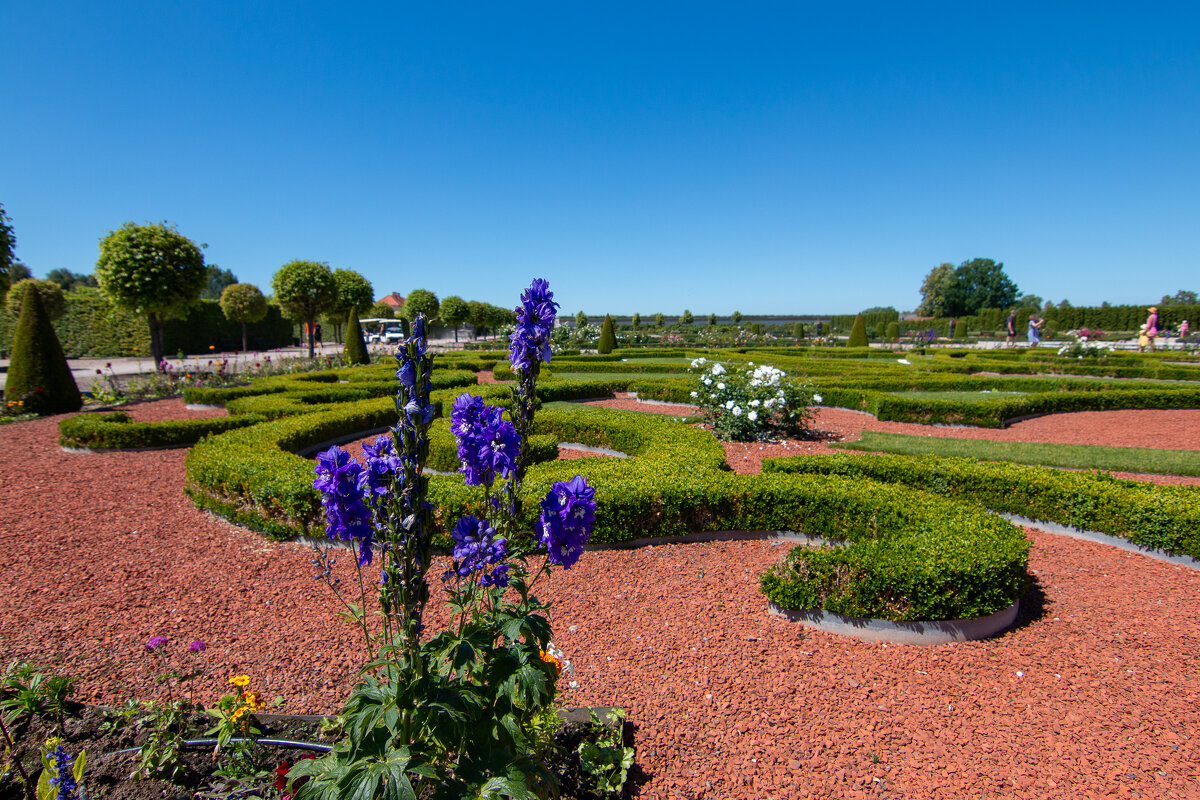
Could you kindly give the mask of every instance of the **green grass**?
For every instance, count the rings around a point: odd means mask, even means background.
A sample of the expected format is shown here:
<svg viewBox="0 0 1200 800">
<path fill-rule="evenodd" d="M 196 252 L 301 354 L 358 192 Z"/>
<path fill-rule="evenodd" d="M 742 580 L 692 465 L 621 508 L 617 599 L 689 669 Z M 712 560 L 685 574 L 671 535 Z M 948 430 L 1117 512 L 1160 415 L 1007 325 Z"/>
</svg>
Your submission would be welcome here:
<svg viewBox="0 0 1200 800">
<path fill-rule="evenodd" d="M 1193 476 L 1200 475 L 1200 452 L 1184 450 L 1164 450 L 1143 448 L 1008 442 L 908 435 L 863 431 L 862 440 L 831 445 L 835 448 L 906 455 L 930 454 L 945 457 L 963 457 L 981 460 L 1053 467 L 1129 472 L 1141 472 Z"/>
</svg>

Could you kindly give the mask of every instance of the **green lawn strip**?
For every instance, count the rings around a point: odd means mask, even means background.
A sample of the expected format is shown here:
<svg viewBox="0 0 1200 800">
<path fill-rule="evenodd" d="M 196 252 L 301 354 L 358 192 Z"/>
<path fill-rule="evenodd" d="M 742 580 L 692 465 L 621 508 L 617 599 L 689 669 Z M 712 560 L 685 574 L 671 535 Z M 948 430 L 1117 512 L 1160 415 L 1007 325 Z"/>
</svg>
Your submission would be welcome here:
<svg viewBox="0 0 1200 800">
<path fill-rule="evenodd" d="M 872 452 L 883 452 L 902 455 L 932 455 L 1052 467 L 1195 476 L 1200 475 L 1200 452 L 1185 450 L 1169 450 L 1145 448 L 992 441 L 863 431 L 861 440 L 834 444 L 834 448 Z"/>
</svg>

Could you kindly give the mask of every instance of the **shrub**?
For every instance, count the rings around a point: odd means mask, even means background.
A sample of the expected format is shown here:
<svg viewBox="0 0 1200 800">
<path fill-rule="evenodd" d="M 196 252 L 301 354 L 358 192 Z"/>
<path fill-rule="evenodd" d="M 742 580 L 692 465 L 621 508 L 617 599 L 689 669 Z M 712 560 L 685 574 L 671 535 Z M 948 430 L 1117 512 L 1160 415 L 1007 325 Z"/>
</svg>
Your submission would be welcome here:
<svg viewBox="0 0 1200 800">
<path fill-rule="evenodd" d="M 887 323 L 886 336 L 890 341 L 898 341 L 900 334 L 900 326 L 898 321 L 892 321 Z"/>
<path fill-rule="evenodd" d="M 719 362 L 708 363 L 704 357 L 692 361 L 692 370 L 697 374 L 695 388 L 690 395 L 719 438 L 734 441 L 760 441 L 775 438 L 794 438 L 805 435 L 812 413 L 809 407 L 817 397 L 810 382 L 789 378 L 783 371 L 768 365 L 753 366 L 753 361 L 742 370 L 732 371 Z"/>
<path fill-rule="evenodd" d="M 615 349 L 616 345 L 613 323 L 611 316 L 606 314 L 603 323 L 598 345 L 598 352 L 601 354 L 609 354 Z"/>
<path fill-rule="evenodd" d="M 65 297 L 62 288 L 57 284 L 47 280 L 24 279 L 15 283 L 9 290 L 6 300 L 7 311 L 14 318 L 19 318 L 26 293 L 31 291 L 36 292 L 40 295 L 43 308 L 48 318 L 52 321 L 60 319 L 66 311 Z"/>
<path fill-rule="evenodd" d="M 254 415 L 138 423 L 133 422 L 127 413 L 121 411 L 104 414 L 81 414 L 62 420 L 59 424 L 61 446 L 95 449 L 131 449 L 186 446 L 194 444 L 206 436 L 252 425 L 265 421 L 264 417 Z"/>
<path fill-rule="evenodd" d="M 361 324 L 360 324 L 357 310 L 352 307 L 349 312 L 346 339 L 343 355 L 343 359 L 347 365 L 361 365 L 370 363 L 370 358 L 366 348 Z"/>
<path fill-rule="evenodd" d="M 48 315 L 43 306 L 40 292 L 35 289 L 24 291 L 24 298 L 14 337 L 12 357 L 7 375 L 4 395 L 6 410 L 11 413 L 24 413 L 51 414 L 77 411 L 82 405 L 82 398 Z"/>
<path fill-rule="evenodd" d="M 850 333 L 848 343 L 848 347 L 865 347 L 869 346 L 864 319 L 862 314 L 858 314 L 855 318 Z"/>
<path fill-rule="evenodd" d="M 261 321 L 266 317 L 268 308 L 266 300 L 259 288 L 252 284 L 236 283 L 225 287 L 220 297 L 219 304 L 227 319 L 240 325 L 242 334 L 242 351 L 248 350 L 247 324 Z"/>
</svg>

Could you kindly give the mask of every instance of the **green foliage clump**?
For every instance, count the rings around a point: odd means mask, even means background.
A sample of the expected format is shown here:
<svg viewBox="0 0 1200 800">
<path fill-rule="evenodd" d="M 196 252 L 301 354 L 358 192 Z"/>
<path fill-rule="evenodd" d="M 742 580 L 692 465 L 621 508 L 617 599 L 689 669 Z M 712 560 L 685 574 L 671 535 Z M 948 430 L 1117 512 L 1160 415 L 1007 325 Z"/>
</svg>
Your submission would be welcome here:
<svg viewBox="0 0 1200 800">
<path fill-rule="evenodd" d="M 273 277 L 272 286 L 276 299 L 291 318 L 305 323 L 307 330 L 308 358 L 312 358 L 315 350 L 315 327 L 317 317 L 336 302 L 337 287 L 329 266 L 323 263 L 297 260 L 283 265 Z"/>
<path fill-rule="evenodd" d="M 43 309 L 51 321 L 58 320 L 64 315 L 66 308 L 65 296 L 60 286 L 52 281 L 32 279 L 24 279 L 15 283 L 9 290 L 6 300 L 6 307 L 11 317 L 18 318 L 27 292 L 37 292 L 40 296 Z"/>
<path fill-rule="evenodd" d="M 886 334 L 887 339 L 894 342 L 899 340 L 900 332 L 900 326 L 898 320 L 887 323 Z"/>
<path fill-rule="evenodd" d="M 694 321 L 694 316 L 690 310 L 685 309 L 683 313 L 678 320 L 679 324 L 684 325 L 691 325 Z"/>
<path fill-rule="evenodd" d="M 391 319 L 395 317 L 395 312 L 393 306 L 387 303 L 381 301 L 373 304 L 366 313 L 367 318 Z"/>
<path fill-rule="evenodd" d="M 805 336 L 806 328 L 804 323 L 798 321 L 793 324 L 792 334 L 794 338 L 798 340 L 803 339 Z"/>
<path fill-rule="evenodd" d="M 67 447 L 95 449 L 131 449 L 191 446 L 207 435 L 249 426 L 264 421 L 264 417 L 251 415 L 197 419 L 134 423 L 126 412 L 118 411 L 104 414 L 81 414 L 63 420 L 59 423 L 60 445 Z"/>
<path fill-rule="evenodd" d="M 848 347 L 865 347 L 869 346 L 869 342 L 866 331 L 864 319 L 862 314 L 857 314 L 850 332 L 848 343 Z"/>
<path fill-rule="evenodd" d="M 606 314 L 603 323 L 598 345 L 598 352 L 601 354 L 610 354 L 616 347 L 616 343 L 613 323 L 611 315 Z"/>
<path fill-rule="evenodd" d="M 163 325 L 166 319 L 184 317 L 209 280 L 203 257 L 198 246 L 167 223 L 140 226 L 129 222 L 116 231 L 111 231 L 100 243 L 100 254 L 95 273 L 101 290 L 116 305 L 147 316 L 150 330 L 151 355 L 156 365 L 164 358 Z"/>
<path fill-rule="evenodd" d="M 414 289 L 407 296 L 403 309 L 403 313 L 410 321 L 415 319 L 418 314 L 424 314 L 428 320 L 432 322 L 439 319 L 440 304 L 436 295 L 431 291 L 424 289 Z"/>
<path fill-rule="evenodd" d="M 242 332 L 242 351 L 248 350 L 247 324 L 261 321 L 267 316 L 268 304 L 260 289 L 253 284 L 235 283 L 225 287 L 220 296 L 219 305 L 226 318 L 233 322 L 240 324 Z"/>
<path fill-rule="evenodd" d="M 43 306 L 40 291 L 26 291 L 15 333 L 12 353 L 4 391 L 5 409 L 10 413 L 35 413 L 43 415 L 76 411 L 82 406 L 82 397 L 66 360 L 50 319 Z"/>
<path fill-rule="evenodd" d="M 367 350 L 357 310 L 352 308 L 349 313 L 347 325 L 347 333 L 343 357 L 346 364 L 351 365 L 362 365 L 370 363 L 370 357 Z"/>
</svg>

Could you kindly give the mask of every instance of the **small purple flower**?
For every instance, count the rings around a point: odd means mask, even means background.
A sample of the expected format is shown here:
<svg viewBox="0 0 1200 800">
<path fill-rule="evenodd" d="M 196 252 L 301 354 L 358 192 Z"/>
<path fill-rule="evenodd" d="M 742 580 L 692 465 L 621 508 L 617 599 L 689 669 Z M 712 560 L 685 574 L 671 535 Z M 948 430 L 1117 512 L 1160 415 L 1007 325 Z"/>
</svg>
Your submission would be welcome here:
<svg viewBox="0 0 1200 800">
<path fill-rule="evenodd" d="M 56 775 L 50 779 L 50 785 L 57 789 L 56 800 L 75 800 L 77 791 L 77 785 L 74 778 L 72 761 L 60 743 L 51 753 L 55 766 Z"/>
<path fill-rule="evenodd" d="M 393 477 L 400 475 L 402 466 L 401 461 L 395 450 L 392 438 L 380 434 L 373 443 L 363 444 L 363 451 L 366 461 L 366 488 L 371 495 L 386 495 L 390 490 Z"/>
<path fill-rule="evenodd" d="M 313 487 L 322 493 L 321 501 L 327 516 L 326 532 L 330 539 L 357 540 L 359 547 L 359 565 L 371 564 L 374 532 L 371 514 L 363 499 L 363 490 L 368 482 L 368 477 L 362 466 L 350 459 L 349 453 L 336 446 L 318 455 L 315 471 L 318 477 L 314 480 Z"/>
<path fill-rule="evenodd" d="M 195 640 L 190 643 L 187 650 L 192 653 L 198 653 L 204 651 L 206 648 L 206 643 L 200 640 Z"/>
<path fill-rule="evenodd" d="M 526 371 L 536 359 L 547 363 L 551 361 L 550 337 L 559 304 L 553 301 L 553 293 L 545 279 L 534 279 L 531 285 L 521 296 L 521 305 L 515 309 L 516 323 L 510 338 L 510 361 L 514 370 L 521 372 Z"/>
<path fill-rule="evenodd" d="M 586 480 L 579 474 L 567 482 L 557 481 L 541 503 L 542 512 L 539 522 L 541 533 L 538 541 L 547 548 L 549 561 L 569 570 L 583 553 L 583 547 L 590 537 L 595 518 L 596 503 L 594 499 L 595 489 L 587 485 Z"/>
<path fill-rule="evenodd" d="M 455 545 L 453 553 L 454 567 L 443 576 L 447 581 L 452 574 L 465 579 L 477 572 L 482 573 L 479 580 L 480 584 L 485 587 L 491 586 L 504 587 L 508 585 L 508 565 L 503 563 L 507 555 L 506 539 L 493 539 L 495 531 L 486 520 L 481 520 L 471 515 L 466 515 L 459 520 L 452 532 Z"/>
<path fill-rule="evenodd" d="M 152 636 L 147 642 L 145 646 L 145 650 L 152 651 L 168 645 L 168 638 L 164 636 Z"/>
</svg>

